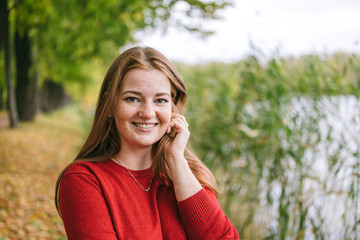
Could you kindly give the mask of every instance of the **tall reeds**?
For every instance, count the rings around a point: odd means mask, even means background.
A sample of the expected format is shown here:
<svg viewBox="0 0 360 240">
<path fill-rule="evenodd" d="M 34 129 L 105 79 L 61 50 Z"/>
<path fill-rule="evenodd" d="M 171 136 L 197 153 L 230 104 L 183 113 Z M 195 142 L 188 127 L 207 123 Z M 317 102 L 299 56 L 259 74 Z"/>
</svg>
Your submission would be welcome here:
<svg viewBox="0 0 360 240">
<path fill-rule="evenodd" d="M 237 227 L 242 238 L 303 239 L 311 236 L 317 239 L 340 238 L 355 238 L 360 236 L 360 167 L 360 58 L 356 55 L 339 54 L 328 56 L 309 55 L 294 59 L 273 58 L 266 61 L 254 56 L 233 64 L 214 63 L 192 66 L 179 64 L 180 71 L 189 86 L 190 96 L 187 114 L 191 128 L 193 145 L 201 157 L 216 174 L 223 194 L 220 200 L 226 212 Z"/>
</svg>

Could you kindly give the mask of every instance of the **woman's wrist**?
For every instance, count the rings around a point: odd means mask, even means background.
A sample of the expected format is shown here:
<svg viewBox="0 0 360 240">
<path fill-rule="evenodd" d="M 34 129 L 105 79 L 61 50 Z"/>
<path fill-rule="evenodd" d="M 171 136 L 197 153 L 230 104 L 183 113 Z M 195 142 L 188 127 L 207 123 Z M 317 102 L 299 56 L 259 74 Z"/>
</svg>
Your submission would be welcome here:
<svg viewBox="0 0 360 240">
<path fill-rule="evenodd" d="M 189 166 L 187 161 L 184 156 L 169 157 L 167 161 L 173 180 L 174 188 L 176 197 L 178 201 L 184 200 L 190 197 L 200 191 L 202 187 L 201 185 L 192 172 Z"/>
<path fill-rule="evenodd" d="M 167 163 L 171 171 L 175 170 L 175 168 L 181 168 L 185 167 L 189 168 L 188 163 L 184 156 L 180 154 L 176 154 L 178 155 L 168 155 L 167 158 Z"/>
</svg>

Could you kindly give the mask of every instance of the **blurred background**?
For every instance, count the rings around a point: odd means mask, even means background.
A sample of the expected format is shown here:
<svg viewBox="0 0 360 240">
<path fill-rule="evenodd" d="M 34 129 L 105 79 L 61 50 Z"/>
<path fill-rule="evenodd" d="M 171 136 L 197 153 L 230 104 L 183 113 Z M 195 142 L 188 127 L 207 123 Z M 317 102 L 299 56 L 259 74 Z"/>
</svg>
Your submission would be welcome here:
<svg viewBox="0 0 360 240">
<path fill-rule="evenodd" d="M 189 102 L 186 114 L 190 127 L 193 148 L 214 173 L 222 193 L 219 200 L 224 210 L 238 230 L 242 239 L 360 239 L 360 3 L 355 0 L 286 1 L 282 0 L 149 0 L 60 1 L 56 0 L 0 0 L 0 239 L 66 239 L 62 222 L 54 207 L 54 189 L 57 176 L 64 167 L 74 159 L 89 131 L 101 82 L 109 66 L 119 53 L 134 45 L 147 45 L 159 50 L 174 62 L 189 87 Z"/>
</svg>

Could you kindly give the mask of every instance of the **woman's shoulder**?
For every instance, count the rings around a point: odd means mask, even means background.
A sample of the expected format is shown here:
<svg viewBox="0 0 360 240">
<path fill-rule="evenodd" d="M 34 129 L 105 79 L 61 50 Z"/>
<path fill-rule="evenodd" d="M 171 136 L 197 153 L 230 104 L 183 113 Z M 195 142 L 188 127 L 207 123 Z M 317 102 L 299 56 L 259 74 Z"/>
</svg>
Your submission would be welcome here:
<svg viewBox="0 0 360 240">
<path fill-rule="evenodd" d="M 94 175 L 94 174 L 97 170 L 98 169 L 102 168 L 107 165 L 109 164 L 109 160 L 102 161 L 95 159 L 83 159 L 85 160 L 80 159 L 82 160 L 77 160 L 70 164 L 66 169 L 64 173 L 64 176 L 72 174 L 79 174 Z"/>
</svg>

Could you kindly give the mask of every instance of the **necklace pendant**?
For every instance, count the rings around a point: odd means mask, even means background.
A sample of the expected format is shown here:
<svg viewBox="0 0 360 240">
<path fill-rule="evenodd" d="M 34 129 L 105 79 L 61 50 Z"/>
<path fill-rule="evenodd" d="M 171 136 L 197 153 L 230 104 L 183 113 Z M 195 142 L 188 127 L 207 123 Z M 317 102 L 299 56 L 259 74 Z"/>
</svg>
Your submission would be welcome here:
<svg viewBox="0 0 360 240">
<path fill-rule="evenodd" d="M 150 190 L 153 178 L 150 179 L 149 185 L 147 189 L 143 188 L 141 185 L 133 175 L 128 168 L 122 165 L 119 160 L 115 157 L 113 158 L 115 158 L 115 162 L 116 162 L 120 165 L 124 167 L 135 181 L 141 189 L 145 191 L 146 192 L 148 192 Z"/>
<path fill-rule="evenodd" d="M 146 191 L 144 192 L 148 192 L 150 190 L 152 182 L 152 180 L 151 178 L 149 185 L 147 189 L 145 189 L 139 184 L 140 187 L 144 190 Z"/>
</svg>

